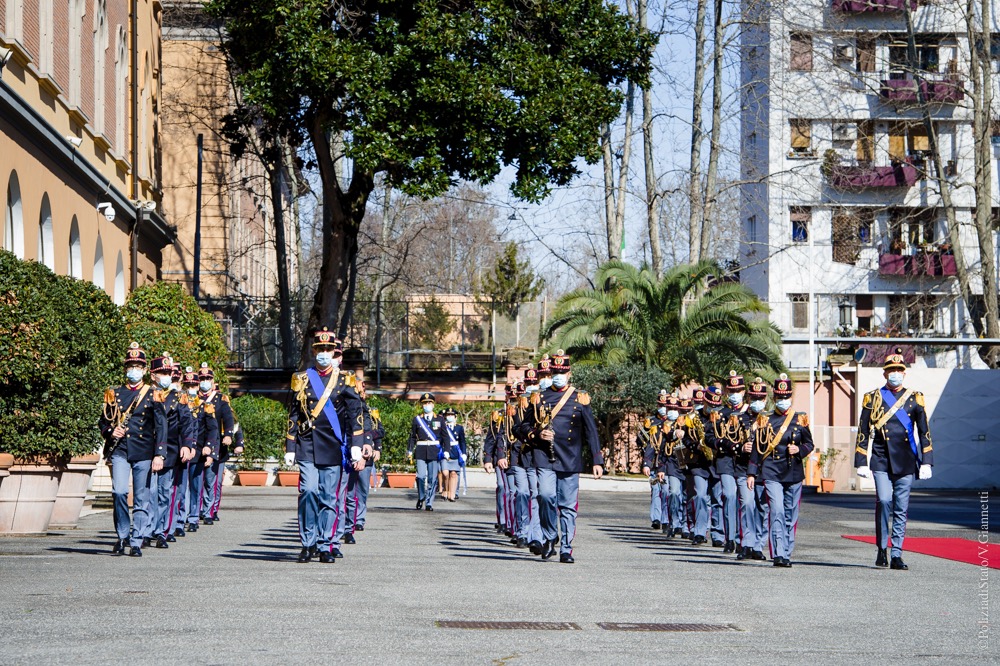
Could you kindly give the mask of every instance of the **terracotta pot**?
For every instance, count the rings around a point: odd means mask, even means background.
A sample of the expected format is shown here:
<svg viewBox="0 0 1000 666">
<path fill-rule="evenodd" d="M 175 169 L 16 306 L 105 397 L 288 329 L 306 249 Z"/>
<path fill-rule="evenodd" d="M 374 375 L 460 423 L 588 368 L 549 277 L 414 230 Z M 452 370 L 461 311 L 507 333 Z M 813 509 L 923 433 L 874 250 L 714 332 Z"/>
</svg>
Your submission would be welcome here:
<svg viewBox="0 0 1000 666">
<path fill-rule="evenodd" d="M 277 471 L 276 476 L 279 486 L 286 487 L 298 487 L 300 472 L 298 471 Z"/>
<path fill-rule="evenodd" d="M 242 486 L 264 486 L 267 484 L 268 472 L 264 470 L 241 470 L 237 472 L 238 484 Z"/>
<path fill-rule="evenodd" d="M 0 453 L 0 484 L 5 477 L 9 476 L 9 469 L 14 463 L 14 458 L 12 454 Z"/>
<path fill-rule="evenodd" d="M 820 478 L 820 492 L 827 493 L 833 493 L 836 481 L 832 478 Z"/>
<path fill-rule="evenodd" d="M 416 477 L 416 473 L 406 473 L 390 472 L 385 474 L 389 488 L 395 488 L 412 489 L 415 485 Z"/>
<path fill-rule="evenodd" d="M 48 529 L 59 486 L 62 469 L 51 465 L 15 464 L 10 467 L 10 476 L 0 484 L 0 535 L 32 535 L 45 534 Z"/>
<path fill-rule="evenodd" d="M 52 513 L 49 529 L 72 529 L 76 527 L 89 489 L 91 479 L 100 459 L 98 453 L 87 456 L 73 457 L 65 467 L 60 480 L 57 498 Z"/>
</svg>

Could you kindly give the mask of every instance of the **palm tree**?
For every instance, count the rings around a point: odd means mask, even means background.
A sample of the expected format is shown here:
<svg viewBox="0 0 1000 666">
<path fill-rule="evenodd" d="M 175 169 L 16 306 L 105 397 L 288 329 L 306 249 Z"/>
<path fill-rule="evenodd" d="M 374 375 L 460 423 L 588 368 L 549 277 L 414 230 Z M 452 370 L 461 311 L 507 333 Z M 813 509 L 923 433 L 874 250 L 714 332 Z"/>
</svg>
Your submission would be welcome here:
<svg viewBox="0 0 1000 666">
<path fill-rule="evenodd" d="M 768 306 L 742 284 L 715 280 L 722 270 L 712 261 L 677 266 L 658 279 L 649 268 L 638 268 L 616 259 L 602 265 L 597 272 L 594 289 L 580 289 L 561 297 L 542 334 L 552 348 L 562 348 L 576 359 L 586 362 L 603 363 L 638 362 L 648 367 L 658 366 L 672 375 L 676 383 L 722 379 L 732 369 L 753 370 L 771 378 L 784 369 L 781 357 L 781 331 L 767 320 Z"/>
</svg>

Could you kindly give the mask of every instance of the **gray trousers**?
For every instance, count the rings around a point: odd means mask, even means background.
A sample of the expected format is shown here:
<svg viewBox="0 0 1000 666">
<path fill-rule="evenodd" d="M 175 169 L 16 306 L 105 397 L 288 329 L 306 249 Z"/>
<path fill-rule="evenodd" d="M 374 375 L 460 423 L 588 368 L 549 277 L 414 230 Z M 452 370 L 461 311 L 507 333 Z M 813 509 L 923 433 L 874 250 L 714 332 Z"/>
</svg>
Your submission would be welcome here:
<svg viewBox="0 0 1000 666">
<path fill-rule="evenodd" d="M 418 499 L 423 500 L 428 507 L 432 506 L 436 492 L 438 480 L 438 474 L 440 470 L 440 462 L 436 460 L 428 461 L 417 459 L 416 464 L 417 475 L 416 479 L 418 494 Z"/>
<path fill-rule="evenodd" d="M 559 538 L 561 531 L 560 554 L 572 554 L 572 541 L 575 537 L 578 508 L 579 474 L 558 472 L 548 469 L 537 469 L 539 496 L 539 511 L 540 525 L 543 536 L 547 541 L 554 541 Z"/>
<path fill-rule="evenodd" d="M 887 472 L 873 471 L 876 490 L 876 539 L 878 548 L 891 548 L 890 557 L 901 557 L 907 519 L 908 504 L 914 475 L 891 475 Z"/>
<path fill-rule="evenodd" d="M 112 490 L 114 502 L 113 516 L 116 533 L 119 540 L 128 538 L 132 547 L 141 547 L 143 537 L 150 527 L 151 517 L 151 459 L 130 463 L 123 445 L 112 455 Z M 130 478 L 132 483 L 133 497 L 131 520 L 129 515 L 128 496 Z"/>
<path fill-rule="evenodd" d="M 770 537 L 771 556 L 789 559 L 794 549 L 795 535 L 802 492 L 802 483 L 784 483 L 776 481 L 765 481 L 767 501 L 769 505 Z"/>
</svg>

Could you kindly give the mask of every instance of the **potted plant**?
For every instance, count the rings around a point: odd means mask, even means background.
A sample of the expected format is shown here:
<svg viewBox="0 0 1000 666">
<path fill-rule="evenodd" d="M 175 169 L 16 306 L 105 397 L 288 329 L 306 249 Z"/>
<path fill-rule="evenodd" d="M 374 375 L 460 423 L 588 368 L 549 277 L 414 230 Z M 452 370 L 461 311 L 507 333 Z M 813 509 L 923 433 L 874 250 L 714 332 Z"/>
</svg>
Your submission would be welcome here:
<svg viewBox="0 0 1000 666">
<path fill-rule="evenodd" d="M 277 485 L 284 487 L 298 487 L 299 483 L 300 473 L 297 466 L 287 466 L 282 463 L 278 468 L 276 472 Z"/>
<path fill-rule="evenodd" d="M 237 462 L 237 483 L 242 486 L 266 486 L 268 479 L 268 473 L 263 464 L 271 458 L 281 458 L 284 454 L 284 443 L 286 438 L 287 412 L 280 402 L 260 396 L 246 395 L 233 399 L 231 404 L 242 430 L 244 439 L 244 450 Z"/>
<path fill-rule="evenodd" d="M 415 487 L 416 477 L 415 469 L 413 469 L 408 466 L 401 466 L 387 465 L 383 467 L 383 474 L 389 488 L 407 489 L 411 489 Z"/>
<path fill-rule="evenodd" d="M 832 447 L 830 447 L 820 453 L 819 462 L 821 470 L 820 491 L 826 493 L 832 493 L 835 485 L 835 480 L 832 475 L 834 470 L 842 455 L 840 450 Z"/>
</svg>

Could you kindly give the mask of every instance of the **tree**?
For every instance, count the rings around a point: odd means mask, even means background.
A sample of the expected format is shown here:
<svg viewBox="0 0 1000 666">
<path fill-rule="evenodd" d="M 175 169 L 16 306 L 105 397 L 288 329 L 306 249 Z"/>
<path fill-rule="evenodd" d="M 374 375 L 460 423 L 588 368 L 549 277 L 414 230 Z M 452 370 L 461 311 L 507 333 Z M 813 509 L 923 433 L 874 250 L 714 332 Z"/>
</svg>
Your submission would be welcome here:
<svg viewBox="0 0 1000 666">
<path fill-rule="evenodd" d="M 529 260 L 520 261 L 516 242 L 508 242 L 490 272 L 483 277 L 477 296 L 478 300 L 484 305 L 488 304 L 499 309 L 501 313 L 513 319 L 517 318 L 521 303 L 529 302 L 538 297 L 544 289 L 544 281 L 535 274 Z"/>
<path fill-rule="evenodd" d="M 225 21 L 225 49 L 244 95 L 242 103 L 293 145 L 311 143 L 322 183 L 322 266 L 308 328 L 341 323 L 350 316 L 349 292 L 359 248 L 358 233 L 377 174 L 384 173 L 391 186 L 424 198 L 445 192 L 457 178 L 489 184 L 506 165 L 514 167 L 513 194 L 527 200 L 541 200 L 553 185 L 567 184 L 578 172 L 577 159 L 593 163 L 600 157 L 599 127 L 615 118 L 624 96 L 615 86 L 624 80 L 645 84 L 653 42 L 614 7 L 600 0 L 568 0 L 557 3 L 518 3 L 502 0 L 479 0 L 462 3 L 362 1 L 350 5 L 313 0 L 211 0 L 208 10 Z M 338 159 L 349 159 L 350 173 L 338 173 Z M 304 341 L 302 363 L 309 363 L 311 349 Z"/>
<path fill-rule="evenodd" d="M 453 332 L 456 326 L 454 319 L 433 295 L 427 300 L 422 303 L 423 311 L 418 313 L 413 319 L 412 328 L 413 339 L 420 348 L 435 350 L 441 349 L 447 336 Z"/>
<path fill-rule="evenodd" d="M 561 298 L 542 332 L 552 348 L 561 348 L 580 360 L 602 363 L 638 363 L 648 368 L 658 366 L 672 376 L 678 384 L 693 380 L 704 382 L 725 377 L 730 369 L 752 370 L 770 377 L 782 370 L 780 331 L 765 318 L 769 308 L 742 284 L 714 280 L 722 271 L 714 262 L 706 261 L 675 267 L 658 280 L 650 268 L 638 268 L 620 261 L 609 261 L 598 270 L 595 280 L 598 288 L 577 290 Z"/>
</svg>

